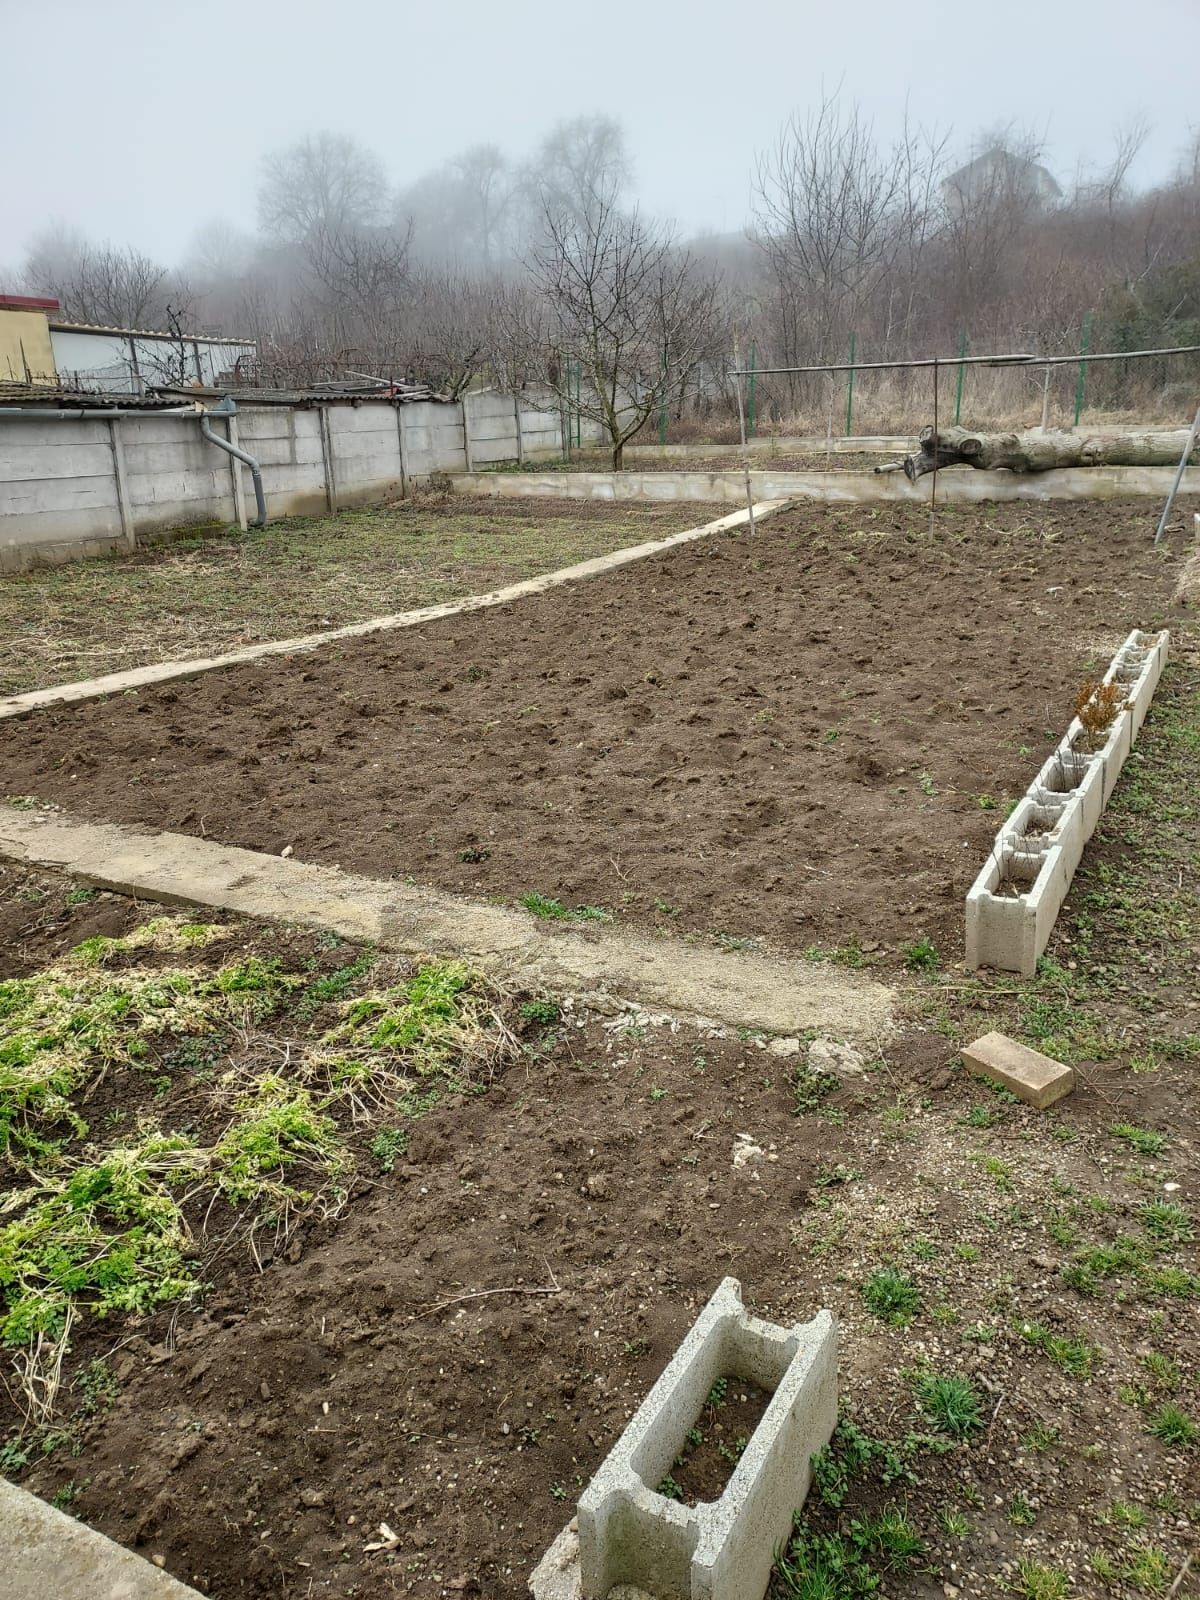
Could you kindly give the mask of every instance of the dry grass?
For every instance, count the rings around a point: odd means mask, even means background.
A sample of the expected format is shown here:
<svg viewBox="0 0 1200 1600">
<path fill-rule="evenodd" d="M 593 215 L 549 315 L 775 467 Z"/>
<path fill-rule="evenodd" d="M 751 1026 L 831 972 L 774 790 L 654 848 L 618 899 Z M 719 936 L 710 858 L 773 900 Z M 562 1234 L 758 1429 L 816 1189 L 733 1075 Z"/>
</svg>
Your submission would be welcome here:
<svg viewBox="0 0 1200 1600">
<path fill-rule="evenodd" d="M 429 499 L 315 519 L 285 519 L 260 532 L 198 535 L 144 550 L 134 557 L 109 557 L 0 578 L 0 693 L 45 687 L 163 660 L 184 659 L 311 632 L 480 592 L 705 521 L 707 508 Z"/>
</svg>

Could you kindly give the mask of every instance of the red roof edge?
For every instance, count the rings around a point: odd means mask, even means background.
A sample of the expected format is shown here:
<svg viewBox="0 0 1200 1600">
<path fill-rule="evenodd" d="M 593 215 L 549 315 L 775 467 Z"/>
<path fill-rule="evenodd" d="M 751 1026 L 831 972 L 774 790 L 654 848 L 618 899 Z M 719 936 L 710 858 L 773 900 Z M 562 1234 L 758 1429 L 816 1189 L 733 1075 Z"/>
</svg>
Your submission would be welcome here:
<svg viewBox="0 0 1200 1600">
<path fill-rule="evenodd" d="M 57 298 L 19 295 L 0 294 L 0 309 L 29 310 L 44 310 L 48 311 L 61 309 L 61 303 Z"/>
</svg>

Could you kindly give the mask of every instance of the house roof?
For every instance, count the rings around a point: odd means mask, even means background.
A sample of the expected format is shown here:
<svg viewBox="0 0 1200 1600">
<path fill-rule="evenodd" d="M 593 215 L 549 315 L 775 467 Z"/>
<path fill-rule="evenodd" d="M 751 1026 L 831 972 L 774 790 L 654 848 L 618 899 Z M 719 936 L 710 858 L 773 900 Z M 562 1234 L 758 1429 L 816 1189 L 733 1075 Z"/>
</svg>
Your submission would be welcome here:
<svg viewBox="0 0 1200 1600">
<path fill-rule="evenodd" d="M 29 385 L 0 381 L 0 414 L 8 407 L 44 407 L 48 409 L 109 409 L 117 407 L 123 410 L 143 409 L 149 411 L 178 407 L 179 397 L 160 394 L 124 394 L 111 391 L 80 390 L 55 386 Z"/>
<path fill-rule="evenodd" d="M 56 298 L 10 294 L 0 294 L 0 309 L 21 310 L 61 310 L 61 302 Z"/>
<path fill-rule="evenodd" d="M 211 335 L 199 332 L 188 332 L 174 333 L 170 331 L 129 328 L 73 322 L 57 319 L 48 319 L 49 328 L 54 331 L 102 334 L 145 339 L 160 339 L 174 342 L 197 342 L 209 345 L 225 345 L 254 348 L 256 341 L 250 338 Z"/>
</svg>

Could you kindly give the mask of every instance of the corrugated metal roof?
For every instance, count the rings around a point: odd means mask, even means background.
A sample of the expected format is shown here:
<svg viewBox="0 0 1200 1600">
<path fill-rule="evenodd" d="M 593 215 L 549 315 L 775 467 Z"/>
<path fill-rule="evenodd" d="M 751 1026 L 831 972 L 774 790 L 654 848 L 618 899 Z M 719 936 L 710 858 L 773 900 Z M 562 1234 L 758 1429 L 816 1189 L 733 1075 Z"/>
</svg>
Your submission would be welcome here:
<svg viewBox="0 0 1200 1600">
<path fill-rule="evenodd" d="M 188 332 L 177 334 L 169 331 L 126 328 L 71 322 L 55 319 L 48 319 L 48 326 L 53 331 L 114 335 L 129 337 L 169 340 L 173 343 L 198 343 L 212 345 L 228 345 L 255 349 L 256 343 L 254 339 L 211 335 L 202 333 Z"/>
<path fill-rule="evenodd" d="M 7 406 L 44 406 L 48 409 L 144 409 L 150 411 L 179 406 L 179 398 L 158 394 L 124 394 L 113 391 L 88 391 L 0 382 L 0 412 Z"/>
</svg>

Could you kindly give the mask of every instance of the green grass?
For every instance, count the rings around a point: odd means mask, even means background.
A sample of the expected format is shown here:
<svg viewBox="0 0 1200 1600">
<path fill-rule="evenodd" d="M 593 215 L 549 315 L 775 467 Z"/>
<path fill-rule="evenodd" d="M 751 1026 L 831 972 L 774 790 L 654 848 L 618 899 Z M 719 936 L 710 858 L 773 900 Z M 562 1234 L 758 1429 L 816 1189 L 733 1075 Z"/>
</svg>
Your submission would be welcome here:
<svg viewBox="0 0 1200 1600">
<path fill-rule="evenodd" d="M 1200 1443 L 1200 1425 L 1178 1406 L 1171 1402 L 1162 1402 L 1147 1419 L 1147 1431 L 1169 1446 L 1177 1448 L 1190 1448 Z"/>
<path fill-rule="evenodd" d="M 1141 1128 L 1125 1121 L 1114 1125 L 1111 1129 L 1112 1135 L 1129 1144 L 1140 1154 L 1154 1157 L 1162 1154 L 1167 1148 L 1169 1142 L 1166 1136 L 1155 1131 Z"/>
<path fill-rule="evenodd" d="M 922 1301 L 918 1287 L 906 1274 L 891 1266 L 876 1271 L 864 1282 L 861 1292 L 863 1301 L 871 1312 L 891 1325 L 898 1327 L 906 1326 L 921 1311 Z"/>
<path fill-rule="evenodd" d="M 1053 1333 L 1038 1322 L 1026 1322 L 1019 1327 L 1020 1334 L 1027 1342 L 1042 1350 L 1061 1370 L 1072 1376 L 1085 1378 L 1090 1377 L 1099 1351 L 1087 1341 L 1081 1338 L 1070 1338 Z"/>
<path fill-rule="evenodd" d="M 611 913 L 602 908 L 588 905 L 571 909 L 559 900 L 534 891 L 520 897 L 518 903 L 538 919 L 550 921 L 588 921 L 601 922 L 611 920 Z"/>
<path fill-rule="evenodd" d="M 979 1395 L 968 1379 L 929 1372 L 919 1378 L 914 1387 L 916 1399 L 933 1427 L 940 1432 L 955 1438 L 966 1438 L 983 1427 L 983 1418 Z"/>
<path fill-rule="evenodd" d="M 1060 1569 L 1029 1559 L 1018 1561 L 1012 1585 L 1012 1591 L 1024 1600 L 1066 1600 L 1068 1593 L 1068 1582 L 1066 1574 Z"/>
<path fill-rule="evenodd" d="M 260 532 L 192 536 L 129 556 L 71 563 L 7 576 L 0 590 L 0 693 L 36 688 L 162 660 L 219 652 L 262 640 L 285 638 L 491 589 L 704 521 L 705 507 L 656 508 L 622 504 L 581 516 L 569 507 L 528 501 L 517 510 L 455 497 L 452 501 L 410 500 L 388 508 L 347 511 L 335 517 L 281 519 Z"/>
</svg>

